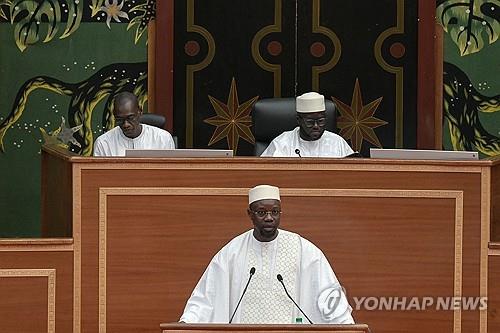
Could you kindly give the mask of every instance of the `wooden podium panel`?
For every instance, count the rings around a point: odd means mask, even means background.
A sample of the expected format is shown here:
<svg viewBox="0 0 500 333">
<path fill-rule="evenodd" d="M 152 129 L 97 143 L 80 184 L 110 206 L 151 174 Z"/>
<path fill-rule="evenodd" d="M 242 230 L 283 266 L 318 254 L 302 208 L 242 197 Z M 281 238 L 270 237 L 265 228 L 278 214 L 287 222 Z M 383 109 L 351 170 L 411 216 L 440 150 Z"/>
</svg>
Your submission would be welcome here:
<svg viewBox="0 0 500 333">
<path fill-rule="evenodd" d="M 87 331 L 113 332 L 118 331 L 140 332 L 157 330 L 158 323 L 178 320 L 189 294 L 214 254 L 233 237 L 252 227 L 246 213 L 248 189 L 258 184 L 269 183 L 281 187 L 283 212 L 281 228 L 299 233 L 319 246 L 330 261 L 341 282 L 346 288 L 356 321 L 366 323 L 376 332 L 411 332 L 434 331 L 487 333 L 487 310 L 481 310 L 391 309 L 380 309 L 369 302 L 355 308 L 361 298 L 378 300 L 383 297 L 461 297 L 488 295 L 488 246 L 493 205 L 491 199 L 498 191 L 494 179 L 500 164 L 496 161 L 400 161 L 360 159 L 278 159 L 267 158 L 187 159 L 90 158 L 70 156 L 55 149 L 44 147 L 42 161 L 51 161 L 56 170 L 71 170 L 72 207 L 69 222 L 66 213 L 52 214 L 50 209 L 44 209 L 44 231 L 72 230 L 74 241 L 75 279 L 74 332 Z M 54 205 L 52 196 L 45 196 L 44 205 Z"/>
<path fill-rule="evenodd" d="M 490 245 L 489 265 L 489 269 L 488 273 L 489 277 L 488 304 L 488 332 L 493 333 L 500 332 L 500 285 L 498 282 L 500 279 L 500 243 L 495 243 Z"/>
<path fill-rule="evenodd" d="M 41 332 L 45 333 L 66 332 L 71 332 L 73 328 L 73 253 L 72 240 L 68 239 L 55 240 L 14 240 L 0 239 L 0 332 Z"/>
<path fill-rule="evenodd" d="M 250 325 L 228 324 L 224 325 L 218 324 L 192 324 L 170 323 L 168 324 L 161 324 L 160 327 L 163 333 L 208 333 L 227 332 L 264 333 L 276 333 L 297 332 L 320 333 L 336 332 L 351 333 L 369 333 L 370 331 L 367 325 L 362 324 L 350 325 L 266 325 Z"/>
</svg>

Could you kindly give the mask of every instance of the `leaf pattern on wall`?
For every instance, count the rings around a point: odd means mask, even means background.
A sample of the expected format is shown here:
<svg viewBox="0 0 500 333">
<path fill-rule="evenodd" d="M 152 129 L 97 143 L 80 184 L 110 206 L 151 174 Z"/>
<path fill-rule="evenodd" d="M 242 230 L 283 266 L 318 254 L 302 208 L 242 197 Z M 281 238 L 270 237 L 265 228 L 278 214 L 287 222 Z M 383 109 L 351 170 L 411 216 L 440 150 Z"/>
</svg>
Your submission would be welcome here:
<svg viewBox="0 0 500 333">
<path fill-rule="evenodd" d="M 43 40 L 44 43 L 51 41 L 57 34 L 61 20 L 62 12 L 66 18 L 66 28 L 59 38 L 64 38 L 69 36 L 78 29 L 82 16 L 82 6 L 83 1 L 77 0 L 61 2 L 54 0 L 44 0 L 40 1 L 32 0 L 19 0 L 11 2 L 9 15 L 11 23 L 15 25 L 14 32 L 14 36 L 17 47 L 23 52 L 29 45 L 37 43 L 42 36 L 44 28 L 46 28 L 45 36 Z"/>
<path fill-rule="evenodd" d="M 137 43 L 146 29 L 150 20 L 156 16 L 156 0 L 148 0 L 146 3 L 140 4 L 132 8 L 130 11 L 131 12 L 141 13 L 135 17 L 128 23 L 127 30 L 134 26 L 138 26 L 136 28 L 135 38 L 134 42 Z"/>
<path fill-rule="evenodd" d="M 94 17 L 100 11 L 102 6 L 103 6 L 104 2 L 104 0 L 92 0 L 91 3 L 90 7 L 92 11 L 91 16 Z"/>
<path fill-rule="evenodd" d="M 4 20 L 8 21 L 9 9 L 12 4 L 12 1 L 10 0 L 0 0 L 0 19 L 4 19 Z"/>
<path fill-rule="evenodd" d="M 111 19 L 121 23 L 118 17 L 131 18 L 126 29 L 136 28 L 134 41 L 136 45 L 147 28 L 149 22 L 156 16 L 156 0 L 136 0 L 137 5 L 126 4 L 126 0 L 92 0 L 91 2 L 82 0 L 0 0 L 0 21 L 9 21 L 14 27 L 14 39 L 18 48 L 22 52 L 30 45 L 36 44 L 41 38 L 44 43 L 52 41 L 57 35 L 60 30 L 64 29 L 58 38 L 62 39 L 70 36 L 79 28 L 82 21 L 89 22 L 98 22 L 102 18 L 97 16 L 101 12 L 105 12 L 108 16 L 106 22 L 109 28 Z"/>
<path fill-rule="evenodd" d="M 485 39 L 489 45 L 493 43 L 499 38 L 500 28 L 500 1 L 498 0 L 447 0 L 438 5 L 436 13 L 437 19 L 443 26 L 445 31 L 449 33 L 452 39 L 458 47 L 462 56 L 478 52 L 485 46 Z"/>
</svg>

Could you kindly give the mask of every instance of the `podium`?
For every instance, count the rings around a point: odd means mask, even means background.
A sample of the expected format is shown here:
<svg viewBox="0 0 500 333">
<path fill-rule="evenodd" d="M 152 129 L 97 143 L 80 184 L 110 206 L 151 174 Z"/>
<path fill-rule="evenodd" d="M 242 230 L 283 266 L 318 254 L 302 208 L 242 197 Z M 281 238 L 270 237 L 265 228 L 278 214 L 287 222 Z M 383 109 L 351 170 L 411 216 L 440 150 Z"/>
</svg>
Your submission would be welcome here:
<svg viewBox="0 0 500 333">
<path fill-rule="evenodd" d="M 497 283 L 500 273 L 500 159 L 473 161 L 421 161 L 361 159 L 256 158 L 250 157 L 212 158 L 97 158 L 76 156 L 56 147 L 44 146 L 42 150 L 42 229 L 45 237 L 67 237 L 64 243 L 37 244 L 42 240 L 0 242 L 0 286 L 4 286 L 0 303 L 0 313 L 7 313 L 14 326 L 16 319 L 16 290 L 32 293 L 39 290 L 38 297 L 24 307 L 23 311 L 46 311 L 55 331 L 92 332 L 157 332 L 159 323 L 177 321 L 191 292 L 213 255 L 232 238 L 252 227 L 246 214 L 248 189 L 258 184 L 272 184 L 281 187 L 282 209 L 281 228 L 296 232 L 313 242 L 323 251 L 345 289 L 356 321 L 368 324 L 373 332 L 500 332 L 500 287 Z M 442 310 L 434 307 L 416 309 L 408 302 L 415 297 L 420 300 L 426 297 L 436 300 L 442 297 L 488 297 L 488 308 Z M 387 297 L 407 298 L 406 309 L 380 302 Z M 47 287 L 55 292 L 55 297 L 47 297 Z M 27 273 L 39 275 L 27 278 Z M 46 321 L 38 327 L 48 327 Z"/>
<path fill-rule="evenodd" d="M 336 332 L 349 333 L 369 333 L 370 331 L 367 325 L 363 324 L 347 325 L 325 325 L 321 324 L 313 325 L 304 324 L 294 325 L 254 325 L 232 324 L 197 324 L 167 323 L 165 324 L 161 324 L 160 327 L 162 333 L 208 333 L 229 332 L 236 333 L 240 332 L 249 333 L 280 333 L 291 332 L 324 333 Z"/>
</svg>

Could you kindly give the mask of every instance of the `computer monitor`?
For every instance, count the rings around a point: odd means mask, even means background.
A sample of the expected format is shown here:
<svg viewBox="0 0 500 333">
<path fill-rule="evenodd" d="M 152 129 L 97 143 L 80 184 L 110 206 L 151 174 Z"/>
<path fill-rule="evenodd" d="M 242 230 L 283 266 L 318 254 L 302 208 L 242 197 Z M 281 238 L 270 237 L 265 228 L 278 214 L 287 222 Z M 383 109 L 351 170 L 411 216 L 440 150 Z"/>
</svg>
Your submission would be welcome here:
<svg viewBox="0 0 500 333">
<path fill-rule="evenodd" d="M 430 160 L 478 160 L 479 156 L 478 152 L 470 151 L 455 151 L 433 150 L 400 149 L 388 149 L 370 148 L 370 158 L 393 159 Z"/>
<path fill-rule="evenodd" d="M 164 149 L 166 150 L 158 149 L 134 149 L 132 150 L 125 150 L 125 157 L 142 157 L 153 158 L 162 157 L 183 158 L 206 157 L 233 157 L 233 150 L 206 149 Z"/>
</svg>

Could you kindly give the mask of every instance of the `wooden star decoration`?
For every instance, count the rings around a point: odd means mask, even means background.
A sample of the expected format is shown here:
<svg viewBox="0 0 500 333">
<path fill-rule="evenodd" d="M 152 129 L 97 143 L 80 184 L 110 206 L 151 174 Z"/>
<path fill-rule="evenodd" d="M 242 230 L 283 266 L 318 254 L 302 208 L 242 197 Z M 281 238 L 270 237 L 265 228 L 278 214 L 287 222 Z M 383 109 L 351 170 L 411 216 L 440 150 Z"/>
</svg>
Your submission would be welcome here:
<svg viewBox="0 0 500 333">
<path fill-rule="evenodd" d="M 351 141 L 352 148 L 356 151 L 361 151 L 363 140 L 365 140 L 380 148 L 383 147 L 373 129 L 388 123 L 373 116 L 383 97 L 381 97 L 373 101 L 366 105 L 363 105 L 361 91 L 358 79 L 356 80 L 350 107 L 338 99 L 332 96 L 332 98 L 340 112 L 340 115 L 337 121 L 337 125 L 340 130 L 340 135 Z"/>
<path fill-rule="evenodd" d="M 226 104 L 209 95 L 209 99 L 217 115 L 204 120 L 204 122 L 216 126 L 216 128 L 208 144 L 210 146 L 223 139 L 226 138 L 228 143 L 229 148 L 236 152 L 240 137 L 250 143 L 255 143 L 255 139 L 250 129 L 252 122 L 250 114 L 253 104 L 258 100 L 259 96 L 254 97 L 240 105 L 238 99 L 238 95 L 235 80 L 233 77 L 231 84 L 228 99 Z"/>
</svg>

